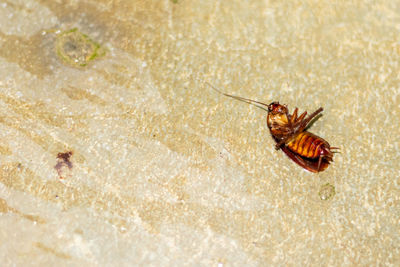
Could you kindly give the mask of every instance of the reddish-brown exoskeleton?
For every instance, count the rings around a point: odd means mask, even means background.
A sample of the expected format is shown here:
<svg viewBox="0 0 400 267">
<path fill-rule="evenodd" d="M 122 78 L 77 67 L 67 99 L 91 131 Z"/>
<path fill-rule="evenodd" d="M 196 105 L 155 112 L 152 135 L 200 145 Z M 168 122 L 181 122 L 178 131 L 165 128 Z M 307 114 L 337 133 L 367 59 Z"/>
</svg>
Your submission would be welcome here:
<svg viewBox="0 0 400 267">
<path fill-rule="evenodd" d="M 268 105 L 264 103 L 236 96 L 223 93 L 210 84 L 206 83 L 211 87 L 218 92 L 226 96 L 254 105 L 267 111 L 267 124 L 271 134 L 276 143 L 276 149 L 280 149 L 291 159 L 296 163 L 308 171 L 316 173 L 325 170 L 333 160 L 334 149 L 339 149 L 336 147 L 330 147 L 329 143 L 324 139 L 305 130 L 309 126 L 311 121 L 324 110 L 321 107 L 307 117 L 307 112 L 302 113 L 299 117 L 297 114 L 299 108 L 295 108 L 293 114 L 289 114 L 288 108 L 284 105 L 274 102 Z M 266 105 L 267 109 L 261 107 Z M 263 106 L 255 105 L 259 104 Z"/>
</svg>

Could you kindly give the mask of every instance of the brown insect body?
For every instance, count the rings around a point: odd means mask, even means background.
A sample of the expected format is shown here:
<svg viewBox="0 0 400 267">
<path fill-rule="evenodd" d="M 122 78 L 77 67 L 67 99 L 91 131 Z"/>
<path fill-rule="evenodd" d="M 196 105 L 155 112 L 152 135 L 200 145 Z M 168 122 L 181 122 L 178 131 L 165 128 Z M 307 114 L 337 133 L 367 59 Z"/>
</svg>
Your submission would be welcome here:
<svg viewBox="0 0 400 267">
<path fill-rule="evenodd" d="M 292 115 L 290 115 L 286 106 L 282 105 L 277 102 L 272 102 L 268 107 L 267 124 L 270 130 L 272 136 L 276 142 L 276 149 L 282 149 L 285 154 L 300 166 L 309 171 L 314 172 L 319 172 L 325 170 L 333 159 L 333 153 L 329 144 L 326 140 L 305 130 L 309 124 L 324 108 L 321 107 L 306 118 L 307 112 L 305 112 L 298 117 L 297 113 L 299 109 L 295 109 Z"/>
<path fill-rule="evenodd" d="M 287 106 L 274 102 L 268 105 L 257 101 L 223 93 L 221 92 L 210 84 L 209 84 L 212 88 L 222 94 L 253 105 L 258 104 L 269 107 L 266 109 L 257 105 L 256 106 L 268 111 L 267 120 L 267 124 L 271 134 L 276 143 L 276 149 L 280 149 L 291 159 L 296 163 L 308 171 L 316 173 L 325 170 L 333 160 L 333 149 L 339 149 L 335 147 L 331 147 L 326 140 L 305 130 L 314 118 L 323 111 L 322 107 L 318 109 L 307 117 L 307 112 L 305 112 L 299 116 L 297 114 L 298 110 L 296 107 L 294 111 L 290 116 Z"/>
<path fill-rule="evenodd" d="M 288 143 L 287 146 L 290 150 L 304 157 L 311 158 L 318 158 L 321 154 L 328 158 L 328 155 L 331 156 L 329 143 L 323 139 L 307 131 L 304 131 L 297 135 L 295 139 Z"/>
</svg>

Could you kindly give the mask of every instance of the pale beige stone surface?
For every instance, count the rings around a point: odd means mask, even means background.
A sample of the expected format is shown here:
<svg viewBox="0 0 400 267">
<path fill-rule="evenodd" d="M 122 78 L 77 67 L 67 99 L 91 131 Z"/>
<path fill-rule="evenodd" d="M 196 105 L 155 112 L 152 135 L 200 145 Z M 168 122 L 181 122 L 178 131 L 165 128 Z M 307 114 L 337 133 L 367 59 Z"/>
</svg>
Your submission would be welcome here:
<svg viewBox="0 0 400 267">
<path fill-rule="evenodd" d="M 395 1 L 262 1 L 226 1 L 36 0 L 15 1 L 0 0 L 0 255 L 2 266 L 129 266 L 134 265 L 181 266 L 400 266 L 400 129 L 400 4 Z M 205 80 L 226 92 L 265 102 L 278 101 L 310 112 L 323 105 L 325 114 L 310 129 L 342 150 L 328 170 L 318 174 L 308 173 L 291 161 L 280 151 L 276 151 L 265 122 L 266 112 L 219 94 L 206 85 Z M 63 61 L 57 53 L 55 43 L 62 33 L 75 28 L 104 49 L 105 53 L 82 67 Z M 72 169 L 63 164 L 57 173 L 57 154 L 72 151 Z M 69 43 L 66 49 L 77 49 Z"/>
</svg>

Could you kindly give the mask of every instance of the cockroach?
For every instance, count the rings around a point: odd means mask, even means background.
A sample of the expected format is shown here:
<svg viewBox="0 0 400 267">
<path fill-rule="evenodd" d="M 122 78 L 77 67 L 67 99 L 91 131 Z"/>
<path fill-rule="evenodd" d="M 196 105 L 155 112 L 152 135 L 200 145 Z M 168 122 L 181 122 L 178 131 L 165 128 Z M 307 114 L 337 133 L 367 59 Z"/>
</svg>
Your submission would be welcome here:
<svg viewBox="0 0 400 267">
<path fill-rule="evenodd" d="M 212 88 L 221 94 L 256 106 L 267 111 L 267 125 L 273 139 L 276 143 L 275 149 L 281 149 L 289 158 L 303 168 L 311 172 L 317 173 L 326 169 L 333 160 L 333 156 L 334 150 L 339 148 L 330 146 L 328 142 L 319 136 L 313 134 L 306 130 L 310 125 L 313 119 L 317 119 L 323 110 L 322 106 L 308 116 L 306 111 L 299 116 L 297 107 L 294 109 L 293 114 L 289 114 L 289 111 L 286 105 L 279 104 L 279 102 L 274 102 L 267 104 L 257 101 L 233 95 L 230 95 L 222 92 L 209 83 L 206 83 Z"/>
</svg>

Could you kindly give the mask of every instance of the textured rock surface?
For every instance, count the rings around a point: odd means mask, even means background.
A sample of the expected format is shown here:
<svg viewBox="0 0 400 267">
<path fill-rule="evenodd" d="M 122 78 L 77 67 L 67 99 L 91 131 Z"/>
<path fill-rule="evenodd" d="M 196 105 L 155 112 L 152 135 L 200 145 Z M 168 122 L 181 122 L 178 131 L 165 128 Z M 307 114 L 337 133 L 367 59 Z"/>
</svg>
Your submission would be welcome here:
<svg viewBox="0 0 400 267">
<path fill-rule="evenodd" d="M 382 1 L 378 4 L 360 1 L 345 1 L 335 5 L 330 1 L 179 1 L 84 0 L 66 1 L 34 0 L 4 1 L 0 2 L 0 256 L 3 265 L 72 265 L 103 266 L 154 265 L 255 266 L 259 265 L 336 266 L 394 266 L 400 264 L 400 129 L 400 73 L 400 5 L 394 1 Z M 268 103 L 275 100 L 310 112 L 323 105 L 325 114 L 313 126 L 311 130 L 342 150 L 328 170 L 316 175 L 304 171 L 275 148 L 266 126 L 264 111 L 218 94 L 205 85 L 205 80 L 224 91 Z M 71 38 L 65 46 L 57 46 L 59 38 L 74 28 L 86 37 Z M 57 51 L 60 47 L 73 57 L 66 61 Z M 71 40 L 89 41 L 87 45 L 75 45 Z M 86 64 L 73 64 L 74 59 L 87 60 Z M 98 44 L 102 51 L 92 58 Z"/>
</svg>

